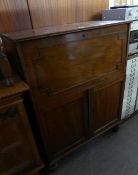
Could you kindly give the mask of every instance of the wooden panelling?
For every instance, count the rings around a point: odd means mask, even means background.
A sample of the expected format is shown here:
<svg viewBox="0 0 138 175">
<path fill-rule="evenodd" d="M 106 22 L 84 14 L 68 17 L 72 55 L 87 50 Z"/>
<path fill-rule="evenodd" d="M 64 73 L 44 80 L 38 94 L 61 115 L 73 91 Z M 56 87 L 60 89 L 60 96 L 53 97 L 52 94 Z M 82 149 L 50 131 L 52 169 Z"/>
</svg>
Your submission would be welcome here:
<svg viewBox="0 0 138 175">
<path fill-rule="evenodd" d="M 104 129 L 108 126 L 120 120 L 119 114 L 120 104 L 121 91 L 122 87 L 123 79 L 121 80 L 118 79 L 117 82 L 112 82 L 108 83 L 107 82 L 105 86 L 102 84 L 98 86 L 93 89 L 90 98 L 92 102 L 90 102 L 90 108 L 92 111 L 90 117 L 90 129 L 95 135 L 98 131 L 99 132 Z"/>
<path fill-rule="evenodd" d="M 101 11 L 107 7 L 108 7 L 108 1 L 104 0 L 72 0 L 28 0 L 28 4 L 26 0 L 1 0 L 0 3 L 0 32 L 10 32 L 33 28 L 32 27 L 31 23 L 32 23 L 34 28 L 42 27 L 47 26 L 51 26 L 61 24 L 80 22 L 98 19 L 100 19 L 100 15 Z M 31 16 L 31 18 L 29 14 L 29 10 L 30 10 Z M 31 20 L 32 17 L 32 22 Z"/>
<path fill-rule="evenodd" d="M 102 29 L 97 29 L 97 34 L 95 34 L 95 31 L 82 32 L 71 34 L 63 35 L 60 37 L 47 38 L 40 41 L 36 41 L 33 49 L 34 40 L 31 44 L 32 51 L 27 55 L 25 51 L 31 47 L 26 44 L 22 47 L 23 53 L 27 59 L 33 55 L 40 55 L 33 59 L 33 69 L 37 77 L 38 89 L 41 90 L 48 90 L 51 95 L 56 94 L 67 89 L 80 84 L 96 78 L 100 75 L 104 74 L 113 70 L 121 61 L 121 50 L 122 40 L 118 40 L 118 36 L 116 34 L 108 36 L 104 36 L 102 34 Z M 111 29 L 113 33 L 121 29 L 116 27 Z M 114 47 L 112 47 L 112 43 L 116 43 Z M 108 54 L 103 51 L 108 50 Z M 30 71 L 31 66 L 30 64 L 29 71 Z M 110 64 L 108 63 L 110 58 Z M 105 35 L 106 31 L 105 30 L 104 35 Z M 102 60 L 102 65 L 100 64 Z M 85 66 L 87 68 L 85 71 Z M 99 51 L 97 54 L 97 50 Z M 42 46 L 39 48 L 37 47 Z"/>
<path fill-rule="evenodd" d="M 100 19 L 100 15 L 101 11 L 107 7 L 108 7 L 108 1 L 106 0 L 51 0 L 29 0 L 29 6 L 31 14 L 33 26 L 35 28 L 47 26 L 62 24 L 80 22 L 87 21 L 91 20 Z"/>
<path fill-rule="evenodd" d="M 9 32 L 32 28 L 31 26 L 31 22 L 30 18 L 29 13 L 27 2 L 27 0 L 1 0 L 0 3 L 0 32 Z"/>
</svg>

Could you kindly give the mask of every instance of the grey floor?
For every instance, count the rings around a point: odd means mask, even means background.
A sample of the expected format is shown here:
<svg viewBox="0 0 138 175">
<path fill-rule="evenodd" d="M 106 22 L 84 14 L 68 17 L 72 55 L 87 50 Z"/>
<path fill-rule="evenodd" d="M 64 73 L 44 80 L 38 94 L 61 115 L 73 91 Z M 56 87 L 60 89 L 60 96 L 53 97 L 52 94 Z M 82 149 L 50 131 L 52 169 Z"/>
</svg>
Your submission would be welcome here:
<svg viewBox="0 0 138 175">
<path fill-rule="evenodd" d="M 90 142 L 89 143 L 65 158 L 59 162 L 59 166 L 57 170 L 53 172 L 43 173 L 41 174 L 48 175 L 138 175 L 138 115 L 126 122 L 122 125 L 118 132 L 115 133 L 110 131 L 103 135 Z"/>
</svg>

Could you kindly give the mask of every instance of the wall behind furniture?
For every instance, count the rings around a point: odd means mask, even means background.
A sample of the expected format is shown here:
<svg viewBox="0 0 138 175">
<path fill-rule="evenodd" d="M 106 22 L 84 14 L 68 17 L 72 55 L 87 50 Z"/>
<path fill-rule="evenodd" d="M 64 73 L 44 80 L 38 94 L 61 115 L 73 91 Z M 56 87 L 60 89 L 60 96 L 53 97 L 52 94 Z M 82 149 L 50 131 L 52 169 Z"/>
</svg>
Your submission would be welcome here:
<svg viewBox="0 0 138 175">
<path fill-rule="evenodd" d="M 21 30 L 28 29 L 32 28 L 31 23 L 28 7 L 27 0 L 0 0 L 0 33 L 5 32 L 10 32 L 17 31 Z"/>
<path fill-rule="evenodd" d="M 100 15 L 102 10 L 108 7 L 108 0 L 0 0 L 0 33 L 5 32 L 9 32 L 22 30 L 26 29 L 35 28 L 54 25 L 70 23 L 87 21 L 100 19 Z"/>
<path fill-rule="evenodd" d="M 70 23 L 80 22 L 84 21 L 95 20 L 100 19 L 100 15 L 102 10 L 108 7 L 108 0 L 34 0 L 28 0 L 31 15 L 32 19 L 33 27 L 36 28 L 46 26 L 56 25 Z"/>
</svg>

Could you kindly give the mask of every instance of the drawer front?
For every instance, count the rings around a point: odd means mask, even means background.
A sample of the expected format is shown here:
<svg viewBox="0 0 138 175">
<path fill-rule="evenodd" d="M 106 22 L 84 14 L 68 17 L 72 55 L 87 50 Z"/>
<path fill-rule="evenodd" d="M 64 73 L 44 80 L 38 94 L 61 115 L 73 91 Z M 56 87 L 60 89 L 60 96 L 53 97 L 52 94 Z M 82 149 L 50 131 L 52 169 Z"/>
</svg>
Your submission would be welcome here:
<svg viewBox="0 0 138 175">
<path fill-rule="evenodd" d="M 6 175 L 14 174 L 22 172 L 28 172 L 37 168 L 41 165 L 38 153 L 37 153 L 36 149 L 29 126 L 25 113 L 22 102 L 18 102 L 11 105 L 10 104 L 5 106 L 6 107 L 0 107 L 0 159 L 0 174 L 8 174 Z"/>
<path fill-rule="evenodd" d="M 75 87 L 81 84 L 87 83 L 88 81 L 96 79 L 103 75 L 116 70 L 118 64 L 123 63 L 126 58 L 127 27 L 128 26 L 123 25 L 120 27 L 112 27 L 92 30 L 74 33 L 57 36 L 49 37 L 32 41 L 27 41 L 21 44 L 18 50 L 21 57 L 23 61 L 24 70 L 27 71 L 26 74 L 27 80 L 30 85 L 37 87 L 39 91 L 47 91 L 52 94 L 56 94 L 70 88 Z"/>
</svg>

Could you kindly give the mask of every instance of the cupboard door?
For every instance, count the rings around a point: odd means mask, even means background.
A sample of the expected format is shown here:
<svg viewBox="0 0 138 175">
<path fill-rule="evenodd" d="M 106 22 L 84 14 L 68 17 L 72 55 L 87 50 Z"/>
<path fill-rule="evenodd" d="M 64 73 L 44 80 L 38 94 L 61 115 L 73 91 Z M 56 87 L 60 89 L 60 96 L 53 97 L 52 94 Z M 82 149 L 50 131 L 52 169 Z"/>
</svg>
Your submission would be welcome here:
<svg viewBox="0 0 138 175">
<path fill-rule="evenodd" d="M 9 104 L 0 108 L 0 174 L 2 175 L 7 174 L 5 175 L 22 174 L 26 174 L 36 170 L 36 169 L 41 167 L 41 163 L 31 132 L 29 124 L 27 120 L 23 105 L 21 101 L 19 101 L 12 104 L 13 105 Z"/>
<path fill-rule="evenodd" d="M 43 106 L 42 105 L 40 110 L 41 116 L 41 126 L 43 130 L 41 130 L 43 137 L 43 139 L 46 145 L 48 158 L 51 160 L 57 157 L 62 155 L 66 152 L 70 150 L 74 147 L 78 145 L 85 140 L 86 130 L 86 122 L 88 118 L 87 115 L 86 93 L 81 92 L 81 93 L 72 94 L 66 95 L 62 95 L 54 97 L 50 97 L 53 99 L 48 101 L 49 104 L 50 102 L 50 106 L 47 106 L 45 102 Z"/>
<path fill-rule="evenodd" d="M 90 129 L 91 133 L 97 134 L 98 132 L 102 131 L 107 128 L 113 125 L 118 122 L 119 122 L 120 118 L 121 103 L 122 87 L 122 81 L 117 81 L 119 82 L 113 82 L 106 85 L 105 86 L 101 85 L 98 86 L 93 89 L 91 89 L 89 94 L 90 102 Z"/>
</svg>

